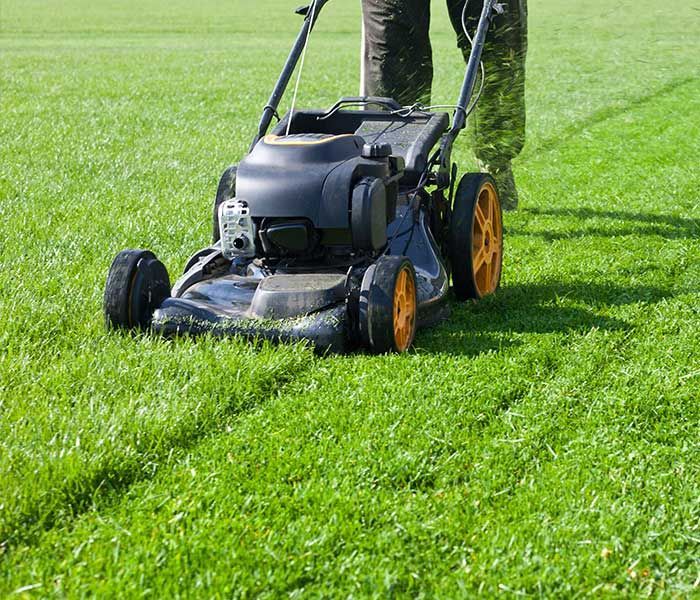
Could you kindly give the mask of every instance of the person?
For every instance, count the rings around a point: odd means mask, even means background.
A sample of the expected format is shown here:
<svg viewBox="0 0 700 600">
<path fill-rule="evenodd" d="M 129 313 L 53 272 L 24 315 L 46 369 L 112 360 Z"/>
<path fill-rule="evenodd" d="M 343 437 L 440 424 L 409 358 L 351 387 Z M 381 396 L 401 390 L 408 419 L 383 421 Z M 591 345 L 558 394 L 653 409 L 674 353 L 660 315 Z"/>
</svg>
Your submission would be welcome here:
<svg viewBox="0 0 700 600">
<path fill-rule="evenodd" d="M 525 62 L 527 50 L 527 0 L 505 0 L 503 13 L 495 16 L 487 36 L 482 59 L 485 67 L 483 94 L 469 121 L 473 149 L 482 169 L 492 174 L 498 186 L 503 208 L 510 211 L 518 206 L 518 196 L 510 162 L 521 152 L 525 139 Z M 430 0 L 362 0 L 363 18 L 363 40 L 362 95 L 392 97 L 403 105 L 430 104 L 433 73 L 432 49 L 429 36 L 430 18 Z M 463 28 L 463 14 L 467 31 L 471 36 L 475 32 L 483 6 L 482 0 L 469 0 L 465 9 L 465 0 L 447 0 L 449 16 L 457 37 L 457 44 L 467 61 L 472 47 Z M 476 89 L 481 85 L 477 80 Z"/>
</svg>

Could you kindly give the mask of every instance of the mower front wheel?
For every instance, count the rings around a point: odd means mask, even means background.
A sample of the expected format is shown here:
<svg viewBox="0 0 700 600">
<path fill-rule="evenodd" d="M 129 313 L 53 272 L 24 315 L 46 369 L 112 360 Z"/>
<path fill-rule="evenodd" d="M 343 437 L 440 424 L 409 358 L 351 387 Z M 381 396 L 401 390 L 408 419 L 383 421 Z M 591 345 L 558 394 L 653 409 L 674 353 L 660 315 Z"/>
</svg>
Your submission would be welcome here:
<svg viewBox="0 0 700 600">
<path fill-rule="evenodd" d="M 152 252 L 143 250 L 124 250 L 116 256 L 110 268 L 105 287 L 103 307 L 107 329 L 148 329 L 153 313 L 171 293 L 169 277 L 166 268 Z"/>
<path fill-rule="evenodd" d="M 495 292 L 500 284 L 503 254 L 503 239 L 502 210 L 495 182 L 490 175 L 483 173 L 471 173 L 464 176 L 459 183 L 455 196 L 449 231 L 448 244 L 454 291 L 459 300 L 478 299 Z"/>
<path fill-rule="evenodd" d="M 365 272 L 362 283 L 359 306 L 359 317 L 360 333 L 363 345 L 373 353 L 380 354 L 391 352 L 404 353 L 413 342 L 417 326 L 417 291 L 415 271 L 409 258 L 401 256 L 382 256 Z"/>
</svg>

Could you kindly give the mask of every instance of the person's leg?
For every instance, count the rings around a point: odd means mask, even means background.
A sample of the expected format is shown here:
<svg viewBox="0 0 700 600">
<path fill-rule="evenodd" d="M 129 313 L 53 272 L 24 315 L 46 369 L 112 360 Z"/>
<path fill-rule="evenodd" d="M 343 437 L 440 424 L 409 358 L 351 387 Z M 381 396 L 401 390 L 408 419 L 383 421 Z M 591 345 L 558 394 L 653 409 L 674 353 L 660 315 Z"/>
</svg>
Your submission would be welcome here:
<svg viewBox="0 0 700 600">
<path fill-rule="evenodd" d="M 496 16 L 487 37 L 483 57 L 486 76 L 482 98 L 470 119 L 470 130 L 472 134 L 474 152 L 477 158 L 496 178 L 505 208 L 515 208 L 517 204 L 517 194 L 509 162 L 521 152 L 525 141 L 525 68 L 527 48 L 527 0 L 508 0 L 505 14 Z M 465 0 L 448 0 L 450 17 L 458 38 L 458 45 L 467 60 L 471 47 L 462 29 L 462 13 Z M 483 5 L 482 0 L 470 0 L 467 9 L 467 30 L 473 36 Z"/>
<path fill-rule="evenodd" d="M 433 73 L 432 52 L 429 37 L 430 15 L 430 0 L 362 0 L 363 18 L 363 70 L 362 95 L 392 97 L 404 106 L 417 102 L 429 104 L 430 100 Z"/>
</svg>

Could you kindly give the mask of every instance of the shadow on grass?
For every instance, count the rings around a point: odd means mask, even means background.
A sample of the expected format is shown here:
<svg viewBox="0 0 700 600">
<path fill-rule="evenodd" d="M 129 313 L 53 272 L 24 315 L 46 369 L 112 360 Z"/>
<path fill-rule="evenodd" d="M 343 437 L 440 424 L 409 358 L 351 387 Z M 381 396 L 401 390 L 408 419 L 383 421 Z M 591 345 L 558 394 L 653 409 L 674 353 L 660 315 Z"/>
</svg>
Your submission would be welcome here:
<svg viewBox="0 0 700 600">
<path fill-rule="evenodd" d="M 558 232 L 534 231 L 512 226 L 508 228 L 509 234 L 515 235 L 540 237 L 548 241 L 589 237 L 601 237 L 633 235 L 642 236 L 654 235 L 668 239 L 691 239 L 700 237 L 700 222 L 691 218 L 652 213 L 617 210 L 601 210 L 585 207 L 578 208 L 553 208 L 549 209 L 529 208 L 521 210 L 526 214 L 538 216 L 548 216 L 579 220 L 583 223 L 578 229 Z M 610 224 L 599 224 L 600 219 L 608 219 Z M 595 221 L 587 224 L 586 221 Z"/>
<path fill-rule="evenodd" d="M 653 304 L 673 295 L 670 289 L 644 285 L 630 286 L 584 282 L 580 281 L 514 285 L 503 288 L 496 295 L 475 303 L 451 303 L 452 315 L 448 321 L 434 328 L 419 334 L 417 345 L 419 351 L 473 356 L 518 345 L 520 341 L 507 338 L 508 334 L 521 334 L 582 333 L 595 329 L 610 331 L 624 331 L 631 328 L 630 323 L 615 317 L 601 314 L 606 308 L 639 303 Z"/>
</svg>

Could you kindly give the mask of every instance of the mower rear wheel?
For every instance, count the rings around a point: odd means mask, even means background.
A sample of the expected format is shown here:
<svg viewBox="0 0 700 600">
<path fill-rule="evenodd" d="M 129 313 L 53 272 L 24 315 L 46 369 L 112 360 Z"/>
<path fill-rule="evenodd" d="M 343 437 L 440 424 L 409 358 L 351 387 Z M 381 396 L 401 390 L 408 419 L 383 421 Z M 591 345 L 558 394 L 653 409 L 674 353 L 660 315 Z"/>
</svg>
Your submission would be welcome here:
<svg viewBox="0 0 700 600">
<path fill-rule="evenodd" d="M 448 243 L 454 291 L 459 300 L 480 299 L 495 292 L 499 288 L 502 269 L 503 249 L 503 230 L 502 211 L 496 184 L 490 175 L 483 173 L 474 173 L 463 176 L 456 191 L 449 231 Z"/>
<path fill-rule="evenodd" d="M 409 258 L 401 256 L 383 256 L 367 269 L 363 278 L 359 307 L 360 332 L 363 344 L 372 352 L 376 354 L 391 352 L 404 353 L 413 343 L 417 326 L 417 291 L 415 271 Z"/>
<path fill-rule="evenodd" d="M 148 329 L 153 313 L 170 294 L 171 289 L 168 273 L 163 263 L 158 260 L 152 252 L 143 250 L 124 250 L 116 256 L 110 268 L 105 289 L 103 307 L 107 329 Z"/>
<path fill-rule="evenodd" d="M 213 209 L 213 222 L 212 237 L 213 243 L 217 243 L 220 239 L 219 214 L 219 206 L 224 202 L 235 197 L 236 189 L 236 183 L 237 165 L 232 165 L 225 170 L 220 180 L 218 187 Z"/>
</svg>

